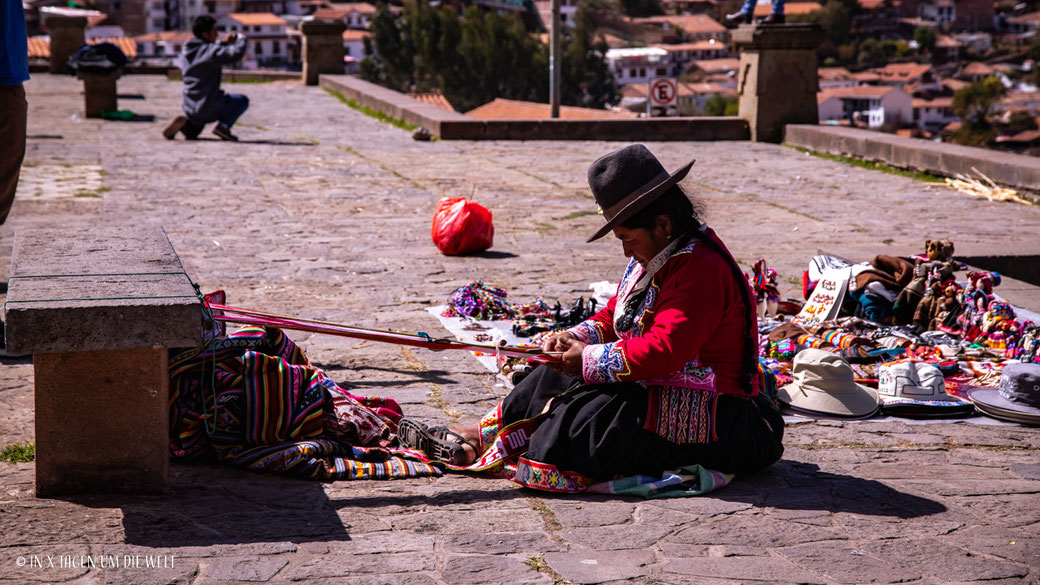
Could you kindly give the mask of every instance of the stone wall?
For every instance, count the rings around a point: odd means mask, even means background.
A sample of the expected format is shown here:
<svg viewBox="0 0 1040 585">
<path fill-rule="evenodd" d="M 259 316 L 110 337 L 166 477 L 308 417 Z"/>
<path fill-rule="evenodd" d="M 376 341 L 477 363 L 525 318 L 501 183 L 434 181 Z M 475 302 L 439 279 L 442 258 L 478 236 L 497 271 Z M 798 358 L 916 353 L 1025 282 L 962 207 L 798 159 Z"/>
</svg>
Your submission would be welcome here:
<svg viewBox="0 0 1040 585">
<path fill-rule="evenodd" d="M 404 94 L 346 75 L 321 75 L 321 86 L 365 106 L 410 124 L 423 127 L 444 140 L 598 140 L 643 141 L 682 140 L 693 141 L 748 140 L 750 133 L 747 122 L 737 117 L 653 118 L 587 120 L 480 120 L 417 101 Z"/>
<path fill-rule="evenodd" d="M 1035 157 L 1005 153 L 981 148 L 934 142 L 861 129 L 812 125 L 787 125 L 785 129 L 784 141 L 792 145 L 830 154 L 850 156 L 866 160 L 880 162 L 896 167 L 924 171 L 943 176 L 970 175 L 977 177 L 979 171 L 999 184 L 1036 191 L 1040 191 L 1040 161 Z"/>
</svg>

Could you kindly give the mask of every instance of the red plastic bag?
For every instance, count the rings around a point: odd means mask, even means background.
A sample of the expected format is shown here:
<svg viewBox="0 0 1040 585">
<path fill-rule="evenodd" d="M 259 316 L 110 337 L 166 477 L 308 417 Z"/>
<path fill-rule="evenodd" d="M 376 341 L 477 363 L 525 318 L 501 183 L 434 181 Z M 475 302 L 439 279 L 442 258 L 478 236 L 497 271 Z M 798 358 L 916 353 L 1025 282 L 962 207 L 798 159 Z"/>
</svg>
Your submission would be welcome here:
<svg viewBox="0 0 1040 585">
<path fill-rule="evenodd" d="M 494 231 L 491 212 L 482 206 L 464 198 L 443 197 L 439 202 L 433 217 L 431 236 L 433 241 L 441 252 L 446 255 L 456 255 L 483 251 L 492 247 Z"/>
</svg>

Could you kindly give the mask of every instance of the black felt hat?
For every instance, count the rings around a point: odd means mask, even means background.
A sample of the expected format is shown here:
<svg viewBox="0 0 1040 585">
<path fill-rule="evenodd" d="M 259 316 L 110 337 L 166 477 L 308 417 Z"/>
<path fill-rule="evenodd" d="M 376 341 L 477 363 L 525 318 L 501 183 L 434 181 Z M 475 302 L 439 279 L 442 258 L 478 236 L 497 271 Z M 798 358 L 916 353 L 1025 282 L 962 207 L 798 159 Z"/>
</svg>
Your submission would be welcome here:
<svg viewBox="0 0 1040 585">
<path fill-rule="evenodd" d="M 695 161 L 692 161 L 670 174 L 653 154 L 642 144 L 635 144 L 605 155 L 595 161 L 588 170 L 588 183 L 607 223 L 586 241 L 591 242 L 600 238 L 658 198 L 661 194 L 686 176 Z"/>
</svg>

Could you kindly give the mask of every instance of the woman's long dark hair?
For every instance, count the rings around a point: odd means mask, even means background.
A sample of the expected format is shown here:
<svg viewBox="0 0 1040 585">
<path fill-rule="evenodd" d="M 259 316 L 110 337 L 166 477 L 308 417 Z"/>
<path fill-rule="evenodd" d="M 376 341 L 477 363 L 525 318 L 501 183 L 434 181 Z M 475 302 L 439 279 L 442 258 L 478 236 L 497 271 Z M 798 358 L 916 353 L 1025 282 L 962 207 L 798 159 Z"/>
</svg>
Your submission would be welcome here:
<svg viewBox="0 0 1040 585">
<path fill-rule="evenodd" d="M 726 259 L 737 282 L 741 297 L 745 306 L 745 342 L 744 355 L 745 393 L 749 395 L 753 392 L 753 377 L 757 375 L 758 367 L 758 347 L 751 333 L 752 327 L 752 316 L 755 312 L 755 305 L 752 301 L 750 288 L 743 271 L 729 253 L 705 234 L 706 226 L 702 223 L 705 207 L 701 200 L 691 200 L 679 186 L 672 186 L 656 200 L 620 224 L 623 228 L 652 230 L 659 215 L 666 215 L 671 221 L 673 233 L 681 241 L 680 248 L 695 237 Z M 625 304 L 625 314 L 620 321 L 629 328 L 636 312 L 645 298 L 645 291 Z M 626 321 L 625 317 L 629 316 L 633 317 Z"/>
</svg>

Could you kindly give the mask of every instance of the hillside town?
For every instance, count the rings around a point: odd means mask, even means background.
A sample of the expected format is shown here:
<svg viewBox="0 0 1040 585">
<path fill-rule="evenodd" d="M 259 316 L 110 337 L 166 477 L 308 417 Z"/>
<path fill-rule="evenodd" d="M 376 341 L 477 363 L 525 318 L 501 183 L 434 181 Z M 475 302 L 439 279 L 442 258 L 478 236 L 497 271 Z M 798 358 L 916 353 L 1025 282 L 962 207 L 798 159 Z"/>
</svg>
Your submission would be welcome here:
<svg viewBox="0 0 1040 585">
<path fill-rule="evenodd" d="M 819 50 L 819 123 L 847 125 L 915 137 L 987 146 L 1018 153 L 1036 154 L 1040 149 L 1040 97 L 1037 59 L 1040 55 L 1040 6 L 1035 2 L 1009 3 L 984 0 L 830 0 L 789 2 L 786 7 L 787 22 L 814 22 L 823 25 L 829 36 Z M 213 16 L 221 33 L 236 33 L 248 37 L 247 53 L 239 69 L 299 71 L 301 64 L 301 23 L 310 20 L 341 21 L 346 27 L 343 36 L 345 73 L 359 73 L 366 56 L 379 52 L 370 29 L 378 8 L 374 3 L 321 0 L 79 0 L 24 0 L 31 62 L 43 62 L 50 56 L 46 20 L 52 14 L 87 16 L 87 43 L 112 42 L 137 66 L 173 68 L 183 45 L 192 37 L 190 22 L 201 13 Z M 562 117 L 636 117 L 646 115 L 650 80 L 664 77 L 677 79 L 676 106 L 657 114 L 687 116 L 735 114 L 739 53 L 733 48 L 727 14 L 738 6 L 737 0 L 665 0 L 642 11 L 664 12 L 642 16 L 626 16 L 624 7 L 599 2 L 583 4 L 605 49 L 601 54 L 618 92 L 605 109 L 567 101 Z M 483 10 L 520 14 L 530 34 L 547 44 L 551 22 L 550 1 L 454 0 L 460 15 L 467 1 Z M 486 119 L 547 116 L 547 108 L 507 95 L 492 95 L 493 101 L 464 108 Z M 561 0 L 560 19 L 565 27 L 575 27 L 579 0 Z M 441 107 L 462 109 L 435 90 L 412 92 Z M 991 97 L 967 90 L 988 79 L 995 80 Z M 756 18 L 769 14 L 768 2 L 755 7 Z M 397 18 L 403 8 L 392 4 L 384 7 Z M 847 18 L 836 24 L 832 14 L 843 10 Z M 979 123 L 964 124 L 965 113 Z"/>
</svg>

